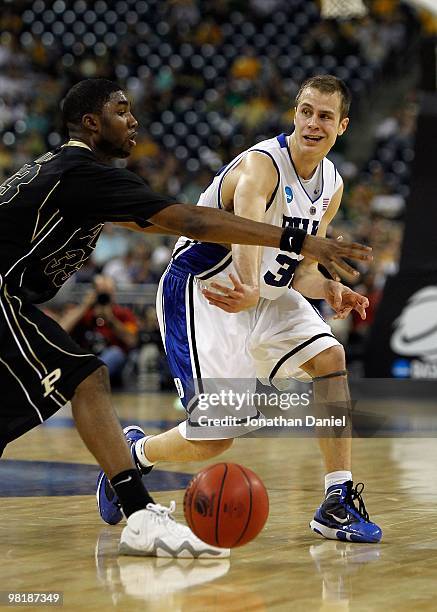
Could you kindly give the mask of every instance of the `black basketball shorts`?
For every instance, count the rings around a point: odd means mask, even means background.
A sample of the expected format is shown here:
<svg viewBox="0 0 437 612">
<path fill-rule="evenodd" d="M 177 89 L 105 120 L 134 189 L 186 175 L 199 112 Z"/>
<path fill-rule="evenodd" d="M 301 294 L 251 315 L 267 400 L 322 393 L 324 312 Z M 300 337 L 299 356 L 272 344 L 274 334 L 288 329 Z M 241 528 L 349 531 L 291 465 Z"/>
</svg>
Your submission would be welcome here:
<svg viewBox="0 0 437 612">
<path fill-rule="evenodd" d="M 25 304 L 21 298 L 8 290 L 7 286 L 3 285 L 0 290 L 0 455 L 5 445 L 46 420 L 62 407 L 73 397 L 76 387 L 95 370 L 104 365 L 95 355 L 88 353 L 78 346 L 64 330 L 53 320 L 32 304 Z"/>
</svg>

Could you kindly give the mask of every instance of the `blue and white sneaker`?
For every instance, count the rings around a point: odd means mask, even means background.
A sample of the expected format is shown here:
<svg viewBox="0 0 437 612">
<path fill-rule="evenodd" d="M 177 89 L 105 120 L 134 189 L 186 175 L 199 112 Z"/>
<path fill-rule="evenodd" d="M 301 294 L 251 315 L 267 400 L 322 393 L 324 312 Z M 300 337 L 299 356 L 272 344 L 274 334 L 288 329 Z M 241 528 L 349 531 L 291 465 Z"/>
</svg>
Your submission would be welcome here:
<svg viewBox="0 0 437 612">
<path fill-rule="evenodd" d="M 353 542 L 376 543 L 382 539 L 382 531 L 380 527 L 369 520 L 369 515 L 366 510 L 364 502 L 361 496 L 364 487 L 364 483 L 359 483 L 353 488 L 352 480 L 331 486 L 327 491 L 325 499 L 316 512 L 314 518 L 310 523 L 310 527 L 313 531 L 326 538 Z M 358 508 L 354 505 L 354 500 L 358 500 Z"/>
<path fill-rule="evenodd" d="M 96 497 L 98 510 L 101 517 L 105 522 L 111 525 L 116 525 L 122 520 L 123 516 L 118 498 L 110 484 L 109 480 L 103 471 L 101 471 L 98 476 L 97 483 Z"/>
<path fill-rule="evenodd" d="M 98 510 L 101 517 L 106 523 L 113 525 L 117 524 L 122 520 L 123 516 L 120 502 L 111 485 L 105 473 L 100 471 L 97 481 L 97 488 L 96 495 Z M 135 452 L 135 443 L 146 436 L 145 432 L 138 426 L 128 426 L 123 429 L 123 432 L 129 445 L 134 462 L 139 472 L 143 475 L 149 473 L 153 466 L 146 468 L 140 465 Z"/>
</svg>

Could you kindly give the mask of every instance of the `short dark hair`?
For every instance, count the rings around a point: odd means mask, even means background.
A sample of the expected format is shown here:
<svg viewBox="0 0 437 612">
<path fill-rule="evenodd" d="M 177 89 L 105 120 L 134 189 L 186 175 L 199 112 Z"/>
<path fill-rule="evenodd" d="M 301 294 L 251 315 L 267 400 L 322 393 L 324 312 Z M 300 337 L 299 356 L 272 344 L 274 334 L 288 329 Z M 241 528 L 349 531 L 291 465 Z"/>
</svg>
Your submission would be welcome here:
<svg viewBox="0 0 437 612">
<path fill-rule="evenodd" d="M 298 104 L 301 96 L 304 90 L 310 87 L 316 89 L 322 93 L 329 94 L 339 93 L 341 98 L 340 109 L 340 119 L 343 119 L 348 116 L 351 100 L 351 93 L 344 81 L 332 75 L 316 75 L 305 80 L 300 87 L 295 99 L 296 107 Z"/>
<path fill-rule="evenodd" d="M 63 101 L 62 109 L 64 124 L 80 125 L 83 115 L 87 113 L 93 113 L 100 114 L 104 105 L 109 99 L 111 94 L 121 90 L 121 87 L 115 82 L 102 78 L 84 79 L 74 85 L 67 93 Z"/>
</svg>

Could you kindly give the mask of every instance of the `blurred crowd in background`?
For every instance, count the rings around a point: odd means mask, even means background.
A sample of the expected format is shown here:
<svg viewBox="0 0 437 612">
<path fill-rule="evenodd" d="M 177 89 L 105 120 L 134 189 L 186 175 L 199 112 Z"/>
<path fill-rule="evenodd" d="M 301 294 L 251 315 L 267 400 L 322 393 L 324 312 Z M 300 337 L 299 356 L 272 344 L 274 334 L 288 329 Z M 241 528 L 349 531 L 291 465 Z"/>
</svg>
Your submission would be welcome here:
<svg viewBox="0 0 437 612">
<path fill-rule="evenodd" d="M 359 360 L 366 331 L 371 322 L 386 276 L 396 271 L 413 158 L 416 105 L 414 90 L 401 100 L 390 100 L 391 85 L 413 72 L 421 32 L 437 30 L 436 23 L 397 0 L 372 0 L 367 17 L 346 21 L 321 20 L 316 0 L 153 0 L 120 0 L 115 2 L 74 0 L 4 1 L 0 17 L 0 183 L 23 164 L 66 141 L 59 110 L 64 93 L 80 78 L 101 77 L 117 80 L 128 93 L 141 128 L 137 145 L 126 165 L 146 179 L 155 190 L 169 194 L 182 201 L 195 203 L 218 169 L 239 152 L 264 139 L 292 129 L 294 97 L 302 80 L 316 73 L 332 73 L 346 80 L 353 94 L 352 121 L 355 127 L 355 150 L 358 132 L 369 134 L 369 120 L 383 92 L 388 113 L 372 124 L 372 138 L 366 161 L 357 163 L 347 133 L 330 155 L 345 180 L 344 201 L 331 233 L 373 245 L 375 263 L 362 270 L 361 287 L 372 299 L 366 323 L 353 318 L 338 326 L 337 334 L 348 344 L 351 358 Z M 141 371 L 144 387 L 169 385 L 154 310 L 154 287 L 168 262 L 174 240 L 163 237 L 148 237 L 107 224 L 89 264 L 76 274 L 56 301 L 46 307 L 62 324 L 77 304 L 94 307 L 90 295 L 96 273 L 113 280 L 114 290 L 111 299 L 130 309 L 136 318 L 135 342 L 123 349 L 127 357 L 122 366 L 130 373 Z"/>
</svg>

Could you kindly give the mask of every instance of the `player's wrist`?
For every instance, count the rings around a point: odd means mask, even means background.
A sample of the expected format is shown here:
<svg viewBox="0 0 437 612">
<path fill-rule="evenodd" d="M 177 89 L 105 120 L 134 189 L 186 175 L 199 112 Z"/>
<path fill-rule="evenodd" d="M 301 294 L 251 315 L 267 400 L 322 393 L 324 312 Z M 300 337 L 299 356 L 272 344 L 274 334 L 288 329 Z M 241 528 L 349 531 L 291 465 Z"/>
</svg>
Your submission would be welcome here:
<svg viewBox="0 0 437 612">
<path fill-rule="evenodd" d="M 280 243 L 280 250 L 288 252 L 292 252 L 298 255 L 301 253 L 306 236 L 307 238 L 307 234 L 304 230 L 297 228 L 285 227 L 283 231 L 281 236 Z"/>
</svg>

